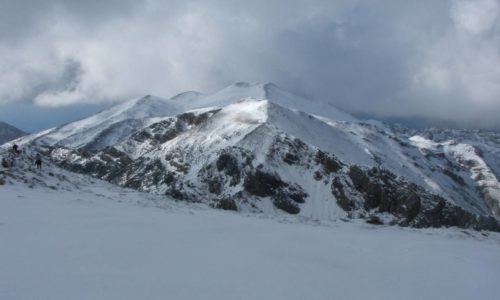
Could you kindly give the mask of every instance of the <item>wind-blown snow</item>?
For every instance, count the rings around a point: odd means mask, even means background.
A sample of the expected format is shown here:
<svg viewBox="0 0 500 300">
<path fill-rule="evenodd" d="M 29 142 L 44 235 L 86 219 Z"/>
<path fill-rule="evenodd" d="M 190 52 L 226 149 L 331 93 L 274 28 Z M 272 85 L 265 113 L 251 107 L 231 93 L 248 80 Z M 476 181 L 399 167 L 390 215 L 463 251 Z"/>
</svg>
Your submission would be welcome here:
<svg viewBox="0 0 500 300">
<path fill-rule="evenodd" d="M 438 143 L 436 143 L 421 136 L 416 135 L 409 138 L 409 139 L 413 144 L 419 148 L 425 149 L 429 149 L 434 150 L 438 145 Z"/>
<path fill-rule="evenodd" d="M 228 87 L 214 94 L 205 97 L 201 97 L 194 101 L 192 105 L 199 107 L 214 106 L 222 107 L 242 99 L 248 98 L 268 100 L 272 102 L 289 108 L 296 109 L 329 118 L 338 121 L 357 121 L 357 119 L 351 115 L 341 111 L 333 106 L 319 101 L 315 101 L 295 95 L 283 90 L 271 83 L 260 83 L 252 84 L 244 82 L 239 82 Z"/>
</svg>

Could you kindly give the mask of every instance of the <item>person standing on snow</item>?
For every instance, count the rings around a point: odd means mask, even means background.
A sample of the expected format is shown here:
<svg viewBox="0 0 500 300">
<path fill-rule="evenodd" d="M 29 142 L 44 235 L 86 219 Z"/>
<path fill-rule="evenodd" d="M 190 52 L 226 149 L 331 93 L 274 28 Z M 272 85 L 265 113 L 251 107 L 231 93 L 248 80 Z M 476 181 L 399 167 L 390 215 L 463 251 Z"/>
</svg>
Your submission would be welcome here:
<svg viewBox="0 0 500 300">
<path fill-rule="evenodd" d="M 19 154 L 20 152 L 18 148 L 18 145 L 14 143 L 12 147 L 12 149 L 15 154 Z"/>
<path fill-rule="evenodd" d="M 37 152 L 35 159 L 35 164 L 37 168 L 37 169 L 41 169 L 42 165 L 42 159 L 40 154 L 38 153 Z"/>
</svg>

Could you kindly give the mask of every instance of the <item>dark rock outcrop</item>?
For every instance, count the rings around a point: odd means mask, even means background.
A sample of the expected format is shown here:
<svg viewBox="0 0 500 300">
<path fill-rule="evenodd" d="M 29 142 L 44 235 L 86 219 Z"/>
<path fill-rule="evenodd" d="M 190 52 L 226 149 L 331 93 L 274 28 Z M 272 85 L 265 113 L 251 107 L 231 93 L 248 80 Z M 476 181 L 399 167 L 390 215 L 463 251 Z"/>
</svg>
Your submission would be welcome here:
<svg viewBox="0 0 500 300">
<path fill-rule="evenodd" d="M 222 198 L 224 199 L 220 199 L 215 205 L 215 208 L 226 210 L 228 210 L 237 211 L 238 209 L 236 203 L 233 199 L 226 198 Z"/>
<path fill-rule="evenodd" d="M 244 181 L 244 189 L 249 193 L 256 196 L 263 197 L 273 196 L 276 192 L 278 190 L 285 186 L 285 183 L 276 175 L 270 174 L 258 169 L 252 174 L 248 174 Z"/>
<path fill-rule="evenodd" d="M 236 157 L 235 157 L 229 153 L 222 153 L 218 158 L 216 162 L 216 166 L 218 171 L 220 172 L 224 172 L 224 173 L 232 178 L 231 183 L 230 181 L 231 186 L 237 185 L 240 181 L 240 164 Z"/>
<path fill-rule="evenodd" d="M 322 165 L 323 167 L 324 172 L 328 174 L 336 172 L 340 170 L 342 166 L 342 164 L 333 156 L 327 153 L 320 150 L 319 149 L 316 153 L 315 160 L 316 163 Z"/>
<path fill-rule="evenodd" d="M 420 187 L 401 178 L 386 170 L 376 168 L 364 169 L 357 166 L 351 166 L 348 175 L 355 189 L 360 193 L 364 210 L 390 214 L 395 218 L 393 223 L 403 226 L 410 226 L 419 228 L 430 227 L 447 227 L 454 226 L 467 229 L 500 231 L 500 222 L 493 217 L 481 216 L 469 212 L 437 195 L 432 194 Z M 342 195 L 340 184 L 332 184 L 332 188 L 336 186 L 334 194 L 339 204 L 347 211 L 355 209 L 355 201 Z"/>
</svg>

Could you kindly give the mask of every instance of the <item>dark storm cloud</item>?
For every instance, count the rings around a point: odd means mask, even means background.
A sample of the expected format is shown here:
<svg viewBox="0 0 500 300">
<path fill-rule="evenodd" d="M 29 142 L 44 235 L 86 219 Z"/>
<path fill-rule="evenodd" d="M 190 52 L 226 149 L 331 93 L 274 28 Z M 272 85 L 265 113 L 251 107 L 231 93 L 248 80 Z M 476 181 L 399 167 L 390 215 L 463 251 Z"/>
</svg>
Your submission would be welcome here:
<svg viewBox="0 0 500 300">
<path fill-rule="evenodd" d="M 79 103 L 95 103 L 138 96 L 149 93 L 165 96 L 192 89 L 210 92 L 236 81 L 273 81 L 284 88 L 328 102 L 350 111 L 384 115 L 437 117 L 490 126 L 500 124 L 497 116 L 500 110 L 500 53 L 499 4 L 497 0 L 402 1 L 398 0 L 370 1 L 339 0 L 335 1 L 223 1 L 122 1 L 114 0 L 92 1 L 0 1 L 0 101 L 9 102 L 27 99 L 39 105 L 58 106 Z"/>
<path fill-rule="evenodd" d="M 91 0 L 87 1 L 71 0 L 62 1 L 56 0 L 0 0 L 0 39 L 4 42 L 8 41 L 13 42 L 19 39 L 29 38 L 31 36 L 43 33 L 44 26 L 51 14 L 63 13 L 76 19 L 80 22 L 87 24 L 100 24 L 105 23 L 108 18 L 120 17 L 124 17 L 132 15 L 137 1 L 125 0 L 111 0 L 101 1 Z"/>
</svg>

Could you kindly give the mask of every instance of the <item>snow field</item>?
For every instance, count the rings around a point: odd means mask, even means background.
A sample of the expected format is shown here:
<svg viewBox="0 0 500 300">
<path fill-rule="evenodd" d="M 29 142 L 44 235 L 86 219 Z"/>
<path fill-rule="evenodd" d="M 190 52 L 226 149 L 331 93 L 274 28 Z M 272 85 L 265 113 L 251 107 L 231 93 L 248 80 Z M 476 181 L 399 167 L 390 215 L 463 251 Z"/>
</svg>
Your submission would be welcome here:
<svg viewBox="0 0 500 300">
<path fill-rule="evenodd" d="M 40 188 L 30 189 L 20 185 L 0 187 L 0 299 L 490 299 L 496 299 L 500 293 L 500 235 L 493 233 L 483 234 L 450 229 L 420 230 L 373 226 L 361 223 L 302 223 L 297 218 L 285 217 L 277 220 L 255 215 L 244 215 L 178 203 L 151 195 L 122 189 L 103 183 L 71 191 L 55 191 Z"/>
</svg>

